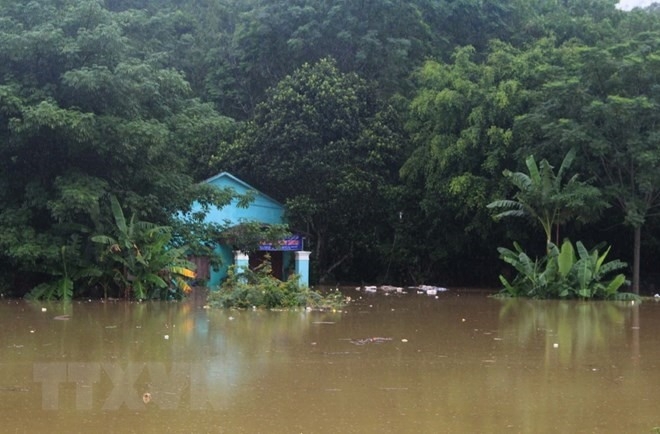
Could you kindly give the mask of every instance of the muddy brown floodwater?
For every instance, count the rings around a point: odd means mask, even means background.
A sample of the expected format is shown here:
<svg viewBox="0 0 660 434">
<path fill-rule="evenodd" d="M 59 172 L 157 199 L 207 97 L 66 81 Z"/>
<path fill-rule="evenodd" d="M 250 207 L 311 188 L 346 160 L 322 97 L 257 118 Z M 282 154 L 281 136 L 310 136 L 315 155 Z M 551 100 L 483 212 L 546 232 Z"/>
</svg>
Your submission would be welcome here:
<svg viewBox="0 0 660 434">
<path fill-rule="evenodd" d="M 366 294 L 346 289 L 355 300 L 341 312 L 286 312 L 210 310 L 193 301 L 178 303 L 73 302 L 67 305 L 0 300 L 0 430 L 4 433 L 89 433 L 93 432 L 178 433 L 650 433 L 660 425 L 660 303 L 571 302 L 492 299 L 482 292 L 447 292 L 435 296 Z"/>
</svg>

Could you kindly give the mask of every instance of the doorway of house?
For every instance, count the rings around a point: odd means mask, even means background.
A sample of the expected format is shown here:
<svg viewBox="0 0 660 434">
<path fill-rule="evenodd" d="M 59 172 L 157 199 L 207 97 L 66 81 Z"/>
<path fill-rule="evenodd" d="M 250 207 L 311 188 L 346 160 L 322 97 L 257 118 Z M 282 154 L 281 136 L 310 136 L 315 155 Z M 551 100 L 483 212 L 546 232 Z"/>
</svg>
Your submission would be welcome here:
<svg viewBox="0 0 660 434">
<path fill-rule="evenodd" d="M 283 280 L 283 251 L 258 251 L 251 254 L 249 258 L 249 269 L 254 270 L 266 261 L 269 257 L 271 264 L 273 278 L 274 277 L 278 279 Z"/>
</svg>

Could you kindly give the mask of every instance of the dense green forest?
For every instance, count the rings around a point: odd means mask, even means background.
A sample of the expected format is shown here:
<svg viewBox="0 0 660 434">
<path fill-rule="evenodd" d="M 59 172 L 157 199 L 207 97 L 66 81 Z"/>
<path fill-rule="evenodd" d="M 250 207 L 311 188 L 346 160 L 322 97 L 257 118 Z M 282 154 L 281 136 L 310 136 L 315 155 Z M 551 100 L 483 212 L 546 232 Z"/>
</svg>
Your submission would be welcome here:
<svg viewBox="0 0 660 434">
<path fill-rule="evenodd" d="M 576 152 L 570 175 L 598 189 L 599 199 L 581 204 L 581 214 L 556 220 L 555 237 L 612 244 L 611 255 L 628 262 L 627 276 L 640 276 L 643 290 L 651 291 L 660 247 L 660 226 L 656 218 L 660 199 L 660 13 L 654 8 L 618 11 L 615 0 L 209 0 L 0 0 L 0 292 L 16 296 L 63 281 L 72 295 L 94 294 L 93 288 L 110 289 L 99 266 L 100 235 L 127 236 L 140 227 L 152 239 L 155 228 L 167 228 L 152 245 L 159 246 L 198 231 L 187 230 L 173 217 L 189 211 L 192 201 L 221 204 L 229 200 L 230 192 L 211 191 L 198 182 L 227 170 L 286 204 L 291 229 L 305 235 L 313 252 L 313 280 L 319 282 L 370 282 L 496 286 L 503 267 L 496 248 L 518 241 L 529 251 L 543 253 L 545 245 L 532 219 L 496 219 L 488 204 L 516 193 L 503 171 L 522 171 L 530 154 L 558 168 L 567 152 Z"/>
</svg>

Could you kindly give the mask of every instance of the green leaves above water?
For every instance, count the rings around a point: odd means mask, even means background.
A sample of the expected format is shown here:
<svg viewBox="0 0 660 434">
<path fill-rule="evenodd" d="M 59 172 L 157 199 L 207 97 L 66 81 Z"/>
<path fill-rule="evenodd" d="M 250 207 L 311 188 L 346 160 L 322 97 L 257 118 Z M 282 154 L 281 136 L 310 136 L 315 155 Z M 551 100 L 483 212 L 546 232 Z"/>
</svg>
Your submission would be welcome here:
<svg viewBox="0 0 660 434">
<path fill-rule="evenodd" d="M 569 240 L 565 240 L 560 248 L 549 242 L 546 256 L 536 259 L 531 259 L 518 243 L 514 243 L 514 250 L 502 247 L 498 248 L 502 260 L 513 267 L 518 272 L 511 282 L 504 276 L 500 275 L 500 280 L 504 287 L 502 293 L 511 296 L 525 296 L 535 298 L 574 298 L 597 299 L 618 299 L 635 297 L 631 294 L 617 292 L 626 282 L 625 274 L 617 274 L 613 277 L 609 277 L 613 272 L 625 268 L 627 264 L 617 259 L 606 262 L 610 247 L 599 253 L 603 246 L 597 246 L 589 251 L 580 240 L 573 245 Z"/>
</svg>

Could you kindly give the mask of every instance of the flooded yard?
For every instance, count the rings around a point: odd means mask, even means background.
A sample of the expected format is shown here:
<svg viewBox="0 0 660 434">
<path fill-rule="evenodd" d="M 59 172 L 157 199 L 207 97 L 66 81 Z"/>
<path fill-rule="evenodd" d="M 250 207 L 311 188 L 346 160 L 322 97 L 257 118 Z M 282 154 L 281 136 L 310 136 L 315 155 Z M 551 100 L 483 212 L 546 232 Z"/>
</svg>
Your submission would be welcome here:
<svg viewBox="0 0 660 434">
<path fill-rule="evenodd" d="M 492 299 L 484 293 L 451 291 L 434 296 L 368 294 L 345 290 L 356 300 L 340 312 L 289 312 L 210 310 L 194 300 L 181 303 L 74 302 L 68 305 L 31 303 L 13 300 L 0 300 L 0 422 L 3 432 L 81 432 L 374 433 L 649 433 L 660 426 L 660 303 L 571 302 Z"/>
</svg>

